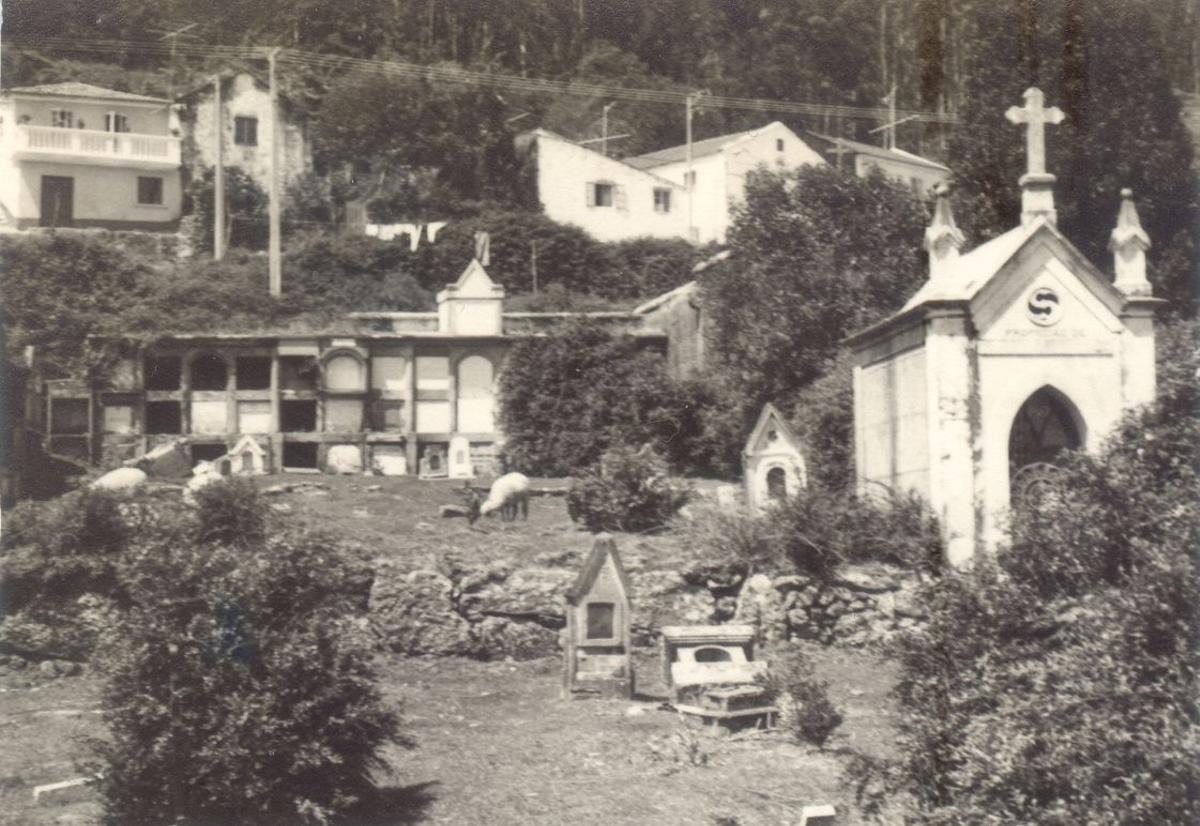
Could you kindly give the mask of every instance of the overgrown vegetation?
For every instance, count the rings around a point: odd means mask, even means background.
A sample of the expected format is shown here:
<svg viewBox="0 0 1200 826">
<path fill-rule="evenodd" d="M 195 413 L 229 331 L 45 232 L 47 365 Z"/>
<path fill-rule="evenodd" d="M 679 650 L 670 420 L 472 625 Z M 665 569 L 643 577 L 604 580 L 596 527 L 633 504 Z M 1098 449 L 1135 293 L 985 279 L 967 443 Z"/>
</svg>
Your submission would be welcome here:
<svg viewBox="0 0 1200 826">
<path fill-rule="evenodd" d="M 616 446 L 633 447 L 650 441 L 678 472 L 703 473 L 717 467 L 726 444 L 713 440 L 697 423 L 714 401 L 702 383 L 675 383 L 666 372 L 663 356 L 630 336 L 613 334 L 596 321 L 570 323 L 547 335 L 518 342 L 510 352 L 500 383 L 500 427 L 505 434 L 505 453 L 510 467 L 532 474 L 562 476 L 597 463 L 605 451 Z"/>
<path fill-rule="evenodd" d="M 844 713 L 834 705 L 828 694 L 828 683 L 818 678 L 812 665 L 801 655 L 790 654 L 773 658 L 766 676 L 765 684 L 769 700 L 781 708 L 780 725 L 797 739 L 822 748 L 844 720 Z"/>
<path fill-rule="evenodd" d="M 22 505 L 6 525 L 3 560 L 4 651 L 13 650 L 10 619 L 31 628 L 39 622 L 78 647 L 59 652 L 39 644 L 28 656 L 87 656 L 105 679 L 101 705 L 109 736 L 91 744 L 107 824 L 207 823 L 258 824 L 326 822 L 370 805 L 382 746 L 401 741 L 396 713 L 382 702 L 371 662 L 373 641 L 359 618 L 365 604 L 363 565 L 328 537 L 277 522 L 268 525 L 267 509 L 249 482 L 220 481 L 198 493 L 195 512 L 176 501 L 84 491 L 51 503 Z"/>
<path fill-rule="evenodd" d="M 669 479 L 667 463 L 647 444 L 638 450 L 618 445 L 607 450 L 594 467 L 584 470 L 572 484 L 567 496 L 567 507 L 570 517 L 594 532 L 607 531 L 642 532 L 661 529 L 688 500 L 690 491 Z"/>
<path fill-rule="evenodd" d="M 909 798 L 913 823 L 981 822 L 989 818 L 1038 823 L 1190 824 L 1200 818 L 1200 742 L 1196 735 L 1200 712 L 1194 689 L 1200 668 L 1200 410 L 1195 380 L 1200 361 L 1193 337 L 1164 339 L 1172 365 L 1160 378 L 1158 404 L 1128 417 L 1101 456 L 1074 455 L 1057 490 L 1035 502 L 1017 504 L 1010 543 L 992 560 L 980 560 L 972 573 L 946 573 L 928 586 L 923 598 L 932 618 L 928 626 L 900 642 L 901 760 L 885 770 L 877 795 Z"/>
</svg>

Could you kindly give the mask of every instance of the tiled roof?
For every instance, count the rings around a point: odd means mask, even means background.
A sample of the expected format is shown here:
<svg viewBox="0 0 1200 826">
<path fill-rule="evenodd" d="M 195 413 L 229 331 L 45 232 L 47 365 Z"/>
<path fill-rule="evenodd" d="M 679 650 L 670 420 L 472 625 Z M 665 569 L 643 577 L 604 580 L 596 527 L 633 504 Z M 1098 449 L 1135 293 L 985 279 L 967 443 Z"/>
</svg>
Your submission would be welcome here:
<svg viewBox="0 0 1200 826">
<path fill-rule="evenodd" d="M 151 103 L 169 103 L 166 99 L 152 97 L 104 88 L 81 82 L 62 82 L 24 87 L 12 88 L 5 91 L 10 94 L 40 95 L 51 96 L 93 98 Z"/>
<path fill-rule="evenodd" d="M 687 143 L 634 157 L 625 158 L 623 162 L 640 169 L 646 169 L 686 160 L 687 156 Z M 719 152 L 727 145 L 739 139 L 761 131 L 761 128 L 692 142 L 693 160 Z"/>
</svg>

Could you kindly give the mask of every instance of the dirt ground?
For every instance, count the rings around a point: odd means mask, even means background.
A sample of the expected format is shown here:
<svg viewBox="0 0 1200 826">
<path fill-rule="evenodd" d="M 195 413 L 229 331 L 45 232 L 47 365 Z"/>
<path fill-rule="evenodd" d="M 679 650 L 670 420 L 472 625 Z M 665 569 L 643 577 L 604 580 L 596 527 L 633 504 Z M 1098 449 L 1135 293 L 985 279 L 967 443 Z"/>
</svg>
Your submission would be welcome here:
<svg viewBox="0 0 1200 826">
<path fill-rule="evenodd" d="M 802 805 L 829 801 L 853 824 L 852 791 L 840 777 L 848 748 L 887 755 L 894 733 L 894 712 L 887 695 L 896 677 L 893 664 L 866 652 L 805 647 L 846 719 L 824 751 L 792 742 L 780 733 L 715 734 L 686 723 L 663 708 L 656 651 L 638 653 L 636 700 L 559 700 L 560 659 L 515 662 L 385 656 L 379 662 L 386 697 L 402 705 L 406 733 L 417 743 L 414 749 L 389 748 L 394 776 L 381 778 L 394 812 L 380 824 L 547 824 L 593 822 L 607 824 L 724 824 L 755 826 L 796 822 Z M 387 556 L 407 557 L 438 553 L 448 547 L 485 553 L 497 543 L 535 555 L 565 545 L 584 547 L 590 539 L 571 525 L 561 498 L 534 498 L 528 523 L 503 524 L 490 519 L 474 532 L 461 520 L 439 520 L 437 506 L 454 503 L 457 483 L 356 477 L 290 477 L 263 478 L 262 484 L 312 481 L 331 485 L 324 494 L 293 493 L 271 498 L 288 505 L 295 518 L 340 531 Z M 44 682 L 8 678 L 0 688 L 0 825 L 94 824 L 101 809 L 92 792 L 78 788 L 33 804 L 33 786 L 78 777 L 79 737 L 100 733 L 96 677 L 87 675 Z M 669 554 L 669 537 L 654 544 Z M 618 545 L 642 539 L 617 536 Z"/>
</svg>

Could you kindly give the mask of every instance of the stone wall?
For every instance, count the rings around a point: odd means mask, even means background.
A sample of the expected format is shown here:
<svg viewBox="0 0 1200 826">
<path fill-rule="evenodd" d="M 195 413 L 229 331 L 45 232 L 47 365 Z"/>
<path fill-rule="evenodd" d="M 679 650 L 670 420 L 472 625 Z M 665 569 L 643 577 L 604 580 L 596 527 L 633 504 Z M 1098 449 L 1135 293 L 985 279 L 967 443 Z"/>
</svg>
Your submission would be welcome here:
<svg viewBox="0 0 1200 826">
<path fill-rule="evenodd" d="M 746 622 L 758 626 L 762 641 L 813 640 L 823 644 L 859 646 L 886 641 L 899 630 L 915 626 L 924 615 L 915 600 L 916 577 L 897 569 L 879 565 L 846 567 L 834 581 L 822 583 L 804 575 L 759 573 L 748 576 L 725 565 L 700 563 L 669 569 L 654 566 L 653 547 L 640 544 L 620 549 L 633 589 L 633 642 L 642 648 L 657 644 L 658 629 L 665 625 Z M 560 631 L 565 627 L 564 594 L 583 563 L 580 551 L 548 552 L 520 566 L 509 560 L 474 562 L 450 556 L 427 568 L 412 570 L 387 559 L 377 562 L 369 610 L 380 645 L 392 651 L 413 655 L 534 658 L 558 653 Z"/>
</svg>

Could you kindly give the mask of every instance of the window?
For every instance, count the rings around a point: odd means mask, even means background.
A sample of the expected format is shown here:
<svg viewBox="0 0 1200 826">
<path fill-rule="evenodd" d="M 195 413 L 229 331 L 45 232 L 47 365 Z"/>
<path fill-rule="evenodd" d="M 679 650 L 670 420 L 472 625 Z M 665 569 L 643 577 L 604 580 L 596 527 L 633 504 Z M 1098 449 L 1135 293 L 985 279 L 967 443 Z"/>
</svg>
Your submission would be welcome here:
<svg viewBox="0 0 1200 826">
<path fill-rule="evenodd" d="M 615 615 L 615 604 L 595 602 L 586 604 L 586 638 L 590 640 L 609 640 L 615 637 L 614 625 Z"/>
<path fill-rule="evenodd" d="M 51 126 L 61 128 L 72 128 L 74 125 L 74 117 L 72 112 L 68 110 L 51 109 Z"/>
<path fill-rule="evenodd" d="M 234 143 L 238 145 L 249 146 L 257 146 L 257 118 L 253 117 L 237 116 L 234 119 Z"/>
<path fill-rule="evenodd" d="M 299 442 L 289 442 L 285 441 L 282 450 L 282 462 L 285 468 L 307 469 L 312 470 L 318 468 L 318 447 L 317 443 Z"/>
<path fill-rule="evenodd" d="M 690 190 L 695 188 L 697 177 L 695 171 L 690 171 L 685 173 L 685 186 Z"/>
<path fill-rule="evenodd" d="M 148 177 L 138 176 L 138 204 L 147 205 L 163 205 L 163 179 L 158 177 Z"/>
<path fill-rule="evenodd" d="M 236 358 L 236 390 L 262 390 L 270 388 L 271 380 L 271 361 L 270 357 L 250 356 Z"/>
<path fill-rule="evenodd" d="M 671 190 L 663 188 L 654 188 L 654 208 L 655 212 L 664 213 L 669 213 L 671 208 Z"/>
<path fill-rule="evenodd" d="M 89 430 L 89 403 L 87 399 L 57 398 L 51 400 L 51 410 L 50 414 L 51 424 L 50 432 L 57 434 L 86 434 Z"/>
<path fill-rule="evenodd" d="M 317 409 L 315 400 L 282 400 L 280 404 L 280 428 L 282 432 L 299 432 L 304 433 L 316 431 Z"/>
<path fill-rule="evenodd" d="M 162 390 L 167 391 L 180 389 L 182 372 L 181 359 L 177 357 L 147 357 L 144 362 L 145 390 Z"/>
<path fill-rule="evenodd" d="M 210 353 L 198 355 L 190 364 L 191 389 L 199 391 L 222 391 L 227 389 L 227 367 L 225 362 L 220 356 Z"/>
<path fill-rule="evenodd" d="M 588 205 L 595 207 L 609 207 L 613 206 L 614 200 L 614 188 L 613 184 L 607 183 L 594 183 L 590 185 L 591 191 Z"/>
<path fill-rule="evenodd" d="M 130 131 L 126 115 L 114 112 L 108 112 L 105 116 L 105 131 L 117 133 L 127 133 Z"/>
<path fill-rule="evenodd" d="M 783 139 L 776 139 L 776 150 L 782 152 L 784 149 L 784 143 Z"/>
<path fill-rule="evenodd" d="M 145 430 L 147 434 L 178 434 L 182 432 L 182 411 L 179 403 L 170 401 L 151 401 L 146 403 L 145 410 Z"/>
</svg>

